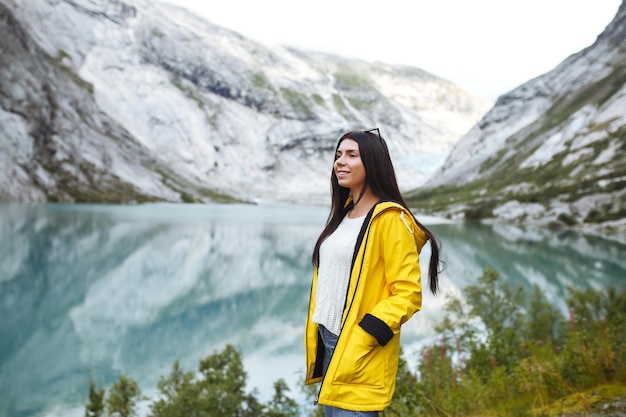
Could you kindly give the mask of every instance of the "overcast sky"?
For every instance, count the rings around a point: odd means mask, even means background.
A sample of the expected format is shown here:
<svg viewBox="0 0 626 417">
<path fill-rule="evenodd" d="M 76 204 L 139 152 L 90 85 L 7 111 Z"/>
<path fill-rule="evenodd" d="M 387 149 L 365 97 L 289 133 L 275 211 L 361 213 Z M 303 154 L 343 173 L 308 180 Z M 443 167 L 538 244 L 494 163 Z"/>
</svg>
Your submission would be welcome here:
<svg viewBox="0 0 626 417">
<path fill-rule="evenodd" d="M 315 1 L 273 0 L 163 0 L 181 5 L 204 16 L 213 23 L 233 30 L 262 43 L 287 45 L 305 49 L 332 53 L 351 58 L 415 66 L 451 81 L 473 94 L 492 100 L 535 77 L 549 71 L 570 55 L 590 46 L 616 15 L 622 0 L 376 0 L 319 0 Z"/>
</svg>

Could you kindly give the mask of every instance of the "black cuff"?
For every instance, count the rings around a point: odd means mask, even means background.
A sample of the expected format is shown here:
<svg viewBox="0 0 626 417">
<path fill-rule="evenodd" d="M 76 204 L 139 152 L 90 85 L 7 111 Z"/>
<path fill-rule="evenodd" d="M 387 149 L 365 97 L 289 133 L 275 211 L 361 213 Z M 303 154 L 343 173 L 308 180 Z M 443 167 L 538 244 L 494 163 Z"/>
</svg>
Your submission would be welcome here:
<svg viewBox="0 0 626 417">
<path fill-rule="evenodd" d="M 361 328 L 376 338 L 376 339 L 381 346 L 385 346 L 392 338 L 394 334 L 387 324 L 378 318 L 370 314 L 366 314 L 359 324 Z"/>
</svg>

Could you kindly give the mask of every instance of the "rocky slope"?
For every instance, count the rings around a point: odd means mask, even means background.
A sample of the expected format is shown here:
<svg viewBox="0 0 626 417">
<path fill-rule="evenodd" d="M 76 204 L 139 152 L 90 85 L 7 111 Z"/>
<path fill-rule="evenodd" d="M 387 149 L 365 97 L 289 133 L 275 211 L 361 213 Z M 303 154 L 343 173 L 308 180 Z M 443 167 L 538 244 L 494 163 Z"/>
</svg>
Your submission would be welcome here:
<svg viewBox="0 0 626 417">
<path fill-rule="evenodd" d="M 146 0 L 0 0 L 0 201 L 208 201 L 232 197 L 247 200 L 326 201 L 333 144 L 343 131 L 378 126 L 388 140 L 404 190 L 419 186 L 442 161 L 456 142 L 491 106 L 446 81 L 415 68 L 352 61 L 333 56 L 261 45 L 173 6 Z"/>
<path fill-rule="evenodd" d="M 449 216 L 475 219 L 496 218 L 520 222 L 539 222 L 555 225 L 602 226 L 610 229 L 621 228 L 626 220 L 626 2 L 623 2 L 614 19 L 591 46 L 567 59 L 549 73 L 531 80 L 498 99 L 494 107 L 460 140 L 446 160 L 421 189 L 411 195 L 411 200 L 421 208 Z"/>
</svg>

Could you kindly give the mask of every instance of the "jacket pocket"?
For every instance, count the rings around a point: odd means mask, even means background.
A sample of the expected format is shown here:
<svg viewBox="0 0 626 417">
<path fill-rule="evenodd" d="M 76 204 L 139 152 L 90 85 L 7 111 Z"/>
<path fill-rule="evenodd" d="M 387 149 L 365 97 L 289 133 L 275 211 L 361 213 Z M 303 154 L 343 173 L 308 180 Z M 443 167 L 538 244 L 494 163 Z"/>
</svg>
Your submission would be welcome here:
<svg viewBox="0 0 626 417">
<path fill-rule="evenodd" d="M 384 377 L 386 369 L 385 352 L 385 348 L 379 345 L 374 337 L 355 324 L 351 329 L 349 337 L 340 357 L 336 359 L 339 361 L 333 382 L 340 384 L 365 385 L 379 388 L 384 386 Z"/>
</svg>

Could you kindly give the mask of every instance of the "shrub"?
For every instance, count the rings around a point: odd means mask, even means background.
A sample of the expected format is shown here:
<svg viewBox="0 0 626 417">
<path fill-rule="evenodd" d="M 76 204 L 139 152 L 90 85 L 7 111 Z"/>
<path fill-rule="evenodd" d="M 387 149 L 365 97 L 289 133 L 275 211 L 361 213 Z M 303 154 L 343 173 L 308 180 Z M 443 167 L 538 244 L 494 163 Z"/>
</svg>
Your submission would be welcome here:
<svg viewBox="0 0 626 417">
<path fill-rule="evenodd" d="M 222 417 L 296 417 L 300 414 L 297 403 L 285 394 L 290 390 L 282 379 L 274 382 L 274 396 L 267 406 L 259 402 L 254 393 L 245 392 L 247 375 L 243 367 L 240 354 L 232 345 L 227 345 L 222 352 L 215 352 L 199 362 L 198 373 L 184 371 L 178 361 L 174 362 L 170 374 L 166 377 L 162 377 L 157 386 L 161 395 L 150 404 L 150 417 L 210 417 L 218 415 Z M 118 381 L 110 388 L 107 403 L 107 417 L 130 417 L 135 415 L 136 402 L 140 395 L 140 391 L 135 381 L 120 374 Z M 89 391 L 89 401 L 86 407 L 85 417 L 101 417 L 103 411 L 102 400 L 106 391 L 97 389 L 90 378 Z"/>
<path fill-rule="evenodd" d="M 395 417 L 496 415 L 519 416 L 550 415 L 552 409 L 562 407 L 562 401 L 575 395 L 582 399 L 581 406 L 589 407 L 590 401 L 586 396 L 590 388 L 613 384 L 626 384 L 626 292 L 568 289 L 569 317 L 563 317 L 546 299 L 542 291 L 536 285 L 528 298 L 520 288 L 514 289 L 493 270 L 487 269 L 475 284 L 464 289 L 465 300 L 455 297 L 448 299 L 444 315 L 434 328 L 439 337 L 437 342 L 423 348 L 415 371 L 411 371 L 402 360 L 398 375 L 397 390 L 387 415 Z"/>
</svg>

